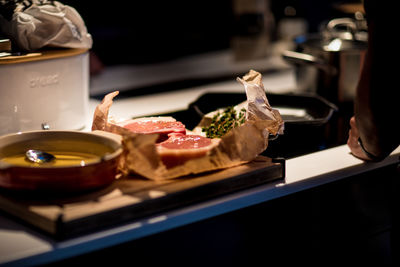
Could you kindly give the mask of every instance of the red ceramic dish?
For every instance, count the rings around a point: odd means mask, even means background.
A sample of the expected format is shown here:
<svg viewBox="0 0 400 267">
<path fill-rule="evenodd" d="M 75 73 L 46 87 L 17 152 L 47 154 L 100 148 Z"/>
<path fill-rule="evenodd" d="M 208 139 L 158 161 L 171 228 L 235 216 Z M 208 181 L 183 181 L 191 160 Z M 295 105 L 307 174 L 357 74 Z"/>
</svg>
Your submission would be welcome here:
<svg viewBox="0 0 400 267">
<path fill-rule="evenodd" d="M 112 183 L 116 178 L 119 159 L 122 153 L 122 147 L 119 138 L 115 135 L 98 131 L 89 133 L 74 131 L 34 131 L 7 135 L 0 137 L 0 187 L 10 189 L 17 190 L 63 192 L 73 192 L 92 189 L 102 187 Z M 10 163 L 7 159 L 14 155 L 20 155 L 25 153 L 29 149 L 37 149 L 47 151 L 59 151 L 67 153 L 85 153 L 93 155 L 94 159 L 87 162 L 64 164 L 60 166 L 54 165 L 50 165 Z"/>
</svg>

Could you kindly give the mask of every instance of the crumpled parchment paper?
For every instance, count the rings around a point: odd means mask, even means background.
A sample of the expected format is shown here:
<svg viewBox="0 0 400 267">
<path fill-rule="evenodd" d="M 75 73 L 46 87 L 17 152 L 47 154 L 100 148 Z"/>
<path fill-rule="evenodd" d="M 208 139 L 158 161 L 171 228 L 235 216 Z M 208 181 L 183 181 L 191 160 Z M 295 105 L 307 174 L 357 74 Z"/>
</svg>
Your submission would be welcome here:
<svg viewBox="0 0 400 267">
<path fill-rule="evenodd" d="M 113 92 L 105 96 L 101 104 L 96 108 L 93 121 L 92 130 L 101 130 L 116 133 L 121 135 L 124 148 L 124 153 L 120 168 L 124 174 L 135 173 L 150 179 L 157 180 L 170 179 L 203 172 L 231 167 L 246 163 L 254 159 L 268 147 L 268 140 L 270 134 L 274 135 L 283 133 L 283 121 L 278 111 L 273 109 L 268 102 L 261 79 L 261 74 L 255 71 L 251 70 L 248 74 L 238 80 L 244 85 L 248 99 L 247 104 L 247 118 L 244 124 L 234 128 L 220 138 L 218 145 L 213 147 L 206 156 L 189 160 L 182 164 L 168 169 L 162 162 L 160 157 L 157 152 L 155 144 L 158 136 L 157 134 L 150 135 L 138 134 L 133 133 L 126 129 L 113 123 L 108 120 L 108 112 L 114 98 L 119 92 Z M 207 124 L 208 119 L 203 119 L 200 123 L 194 130 L 194 132 Z"/>
</svg>

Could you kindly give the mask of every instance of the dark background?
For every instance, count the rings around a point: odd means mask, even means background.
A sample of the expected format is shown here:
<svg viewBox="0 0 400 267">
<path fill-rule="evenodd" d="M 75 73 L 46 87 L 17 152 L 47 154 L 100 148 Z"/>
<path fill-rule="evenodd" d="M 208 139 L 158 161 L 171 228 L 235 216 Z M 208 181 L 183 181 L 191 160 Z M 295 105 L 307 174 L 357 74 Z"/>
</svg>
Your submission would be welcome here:
<svg viewBox="0 0 400 267">
<path fill-rule="evenodd" d="M 81 15 L 94 41 L 92 49 L 106 65 L 119 64 L 141 64 L 162 62 L 185 56 L 230 48 L 231 37 L 238 32 L 238 23 L 232 8 L 233 0 L 205 0 L 183 1 L 179 0 L 167 1 L 160 0 L 144 1 L 113 1 L 101 2 L 70 0 L 65 0 L 61 2 L 73 6 Z M 310 32 L 318 31 L 318 27 L 322 22 L 340 15 L 335 6 L 349 1 L 326 0 L 322 1 L 314 0 L 270 0 L 270 9 L 274 17 L 275 25 L 285 16 L 284 11 L 285 7 L 290 6 L 295 8 L 297 17 L 301 17 L 307 20 Z"/>
</svg>

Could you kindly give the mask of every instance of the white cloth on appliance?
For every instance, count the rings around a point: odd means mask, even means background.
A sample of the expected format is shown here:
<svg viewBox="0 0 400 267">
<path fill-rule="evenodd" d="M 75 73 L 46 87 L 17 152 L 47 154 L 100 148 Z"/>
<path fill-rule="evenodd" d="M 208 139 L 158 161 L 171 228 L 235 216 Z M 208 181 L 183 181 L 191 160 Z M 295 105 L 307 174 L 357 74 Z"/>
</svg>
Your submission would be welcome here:
<svg viewBox="0 0 400 267">
<path fill-rule="evenodd" d="M 8 18 L 0 14 L 0 23 L 1 31 L 7 35 L 20 49 L 28 51 L 36 50 L 46 46 L 54 47 L 73 48 L 85 48 L 90 49 L 92 46 L 92 38 L 88 31 L 82 18 L 78 12 L 72 7 L 61 3 L 57 1 L 39 0 L 26 0 L 24 1 L 16 1 L 12 15 Z"/>
</svg>

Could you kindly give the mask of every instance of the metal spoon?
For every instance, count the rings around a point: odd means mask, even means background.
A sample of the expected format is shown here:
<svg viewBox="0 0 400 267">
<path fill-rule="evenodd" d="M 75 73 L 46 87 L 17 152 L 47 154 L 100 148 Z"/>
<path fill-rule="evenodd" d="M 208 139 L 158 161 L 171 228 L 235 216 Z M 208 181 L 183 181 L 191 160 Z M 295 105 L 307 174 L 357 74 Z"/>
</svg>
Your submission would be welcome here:
<svg viewBox="0 0 400 267">
<path fill-rule="evenodd" d="M 49 153 L 39 150 L 28 150 L 25 154 L 27 159 L 32 162 L 39 163 L 46 163 L 51 161 L 55 159 L 55 156 Z"/>
</svg>

